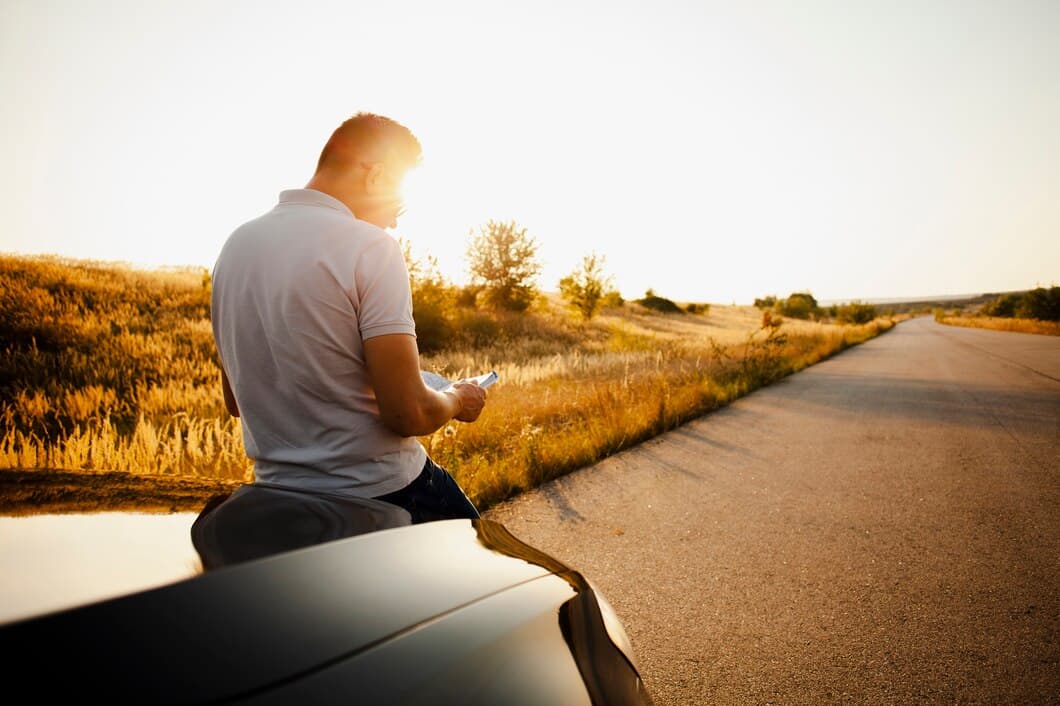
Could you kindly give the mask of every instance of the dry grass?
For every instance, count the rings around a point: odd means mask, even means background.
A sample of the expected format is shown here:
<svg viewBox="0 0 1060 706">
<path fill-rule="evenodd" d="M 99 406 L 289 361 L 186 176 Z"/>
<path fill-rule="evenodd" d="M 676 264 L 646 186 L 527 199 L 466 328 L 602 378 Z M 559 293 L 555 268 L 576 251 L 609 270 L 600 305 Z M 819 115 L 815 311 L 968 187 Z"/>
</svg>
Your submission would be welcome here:
<svg viewBox="0 0 1060 706">
<path fill-rule="evenodd" d="M 940 316 L 935 318 L 939 323 L 956 326 L 1047 335 L 1060 336 L 1060 322 L 1045 321 L 1034 319 L 980 316 Z"/>
<path fill-rule="evenodd" d="M 0 469 L 48 468 L 97 474 L 108 471 L 225 483 L 252 479 L 252 464 L 245 456 L 238 422 L 225 413 L 208 316 L 209 284 L 200 271 L 145 273 L 109 264 L 41 258 L 0 257 L 0 422 Z M 470 312 L 466 320 L 489 334 L 502 332 L 502 341 L 490 344 L 491 336 L 471 337 L 480 344 L 422 357 L 423 367 L 453 376 L 495 369 L 500 375 L 485 412 L 476 424 L 451 423 L 421 440 L 433 457 L 452 472 L 481 508 L 639 442 L 892 327 L 890 319 L 855 327 L 787 320 L 780 328 L 762 328 L 761 313 L 752 307 L 712 306 L 708 315 L 659 315 L 632 307 L 609 310 L 587 323 L 574 319 L 554 297 L 527 316 L 491 320 Z"/>
<path fill-rule="evenodd" d="M 478 506 L 486 506 L 562 474 L 584 466 L 716 408 L 752 390 L 801 369 L 893 326 L 888 320 L 860 326 L 839 326 L 801 322 L 782 327 L 791 330 L 779 336 L 755 328 L 759 312 L 745 308 L 727 312 L 725 326 L 680 320 L 622 321 L 618 340 L 652 345 L 584 353 L 579 351 L 521 363 L 505 363 L 464 353 L 430 359 L 440 369 L 455 373 L 497 369 L 503 381 L 492 389 L 487 410 L 475 425 L 452 423 L 422 440 L 433 457 L 452 472 Z M 681 329 L 688 327 L 702 328 L 693 336 Z M 659 329 L 653 337 L 646 330 Z"/>
</svg>

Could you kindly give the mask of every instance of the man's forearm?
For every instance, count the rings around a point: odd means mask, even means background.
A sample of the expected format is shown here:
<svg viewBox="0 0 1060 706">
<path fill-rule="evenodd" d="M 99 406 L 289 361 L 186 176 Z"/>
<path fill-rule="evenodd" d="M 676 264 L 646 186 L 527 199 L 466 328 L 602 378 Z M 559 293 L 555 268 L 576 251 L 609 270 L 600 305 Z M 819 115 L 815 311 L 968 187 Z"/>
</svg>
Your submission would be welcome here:
<svg viewBox="0 0 1060 706">
<path fill-rule="evenodd" d="M 422 436 L 432 433 L 454 418 L 464 421 L 473 421 L 484 403 L 485 391 L 472 383 L 459 381 L 442 393 L 427 387 L 422 378 L 414 337 L 402 334 L 388 334 L 365 340 L 364 349 L 370 383 L 375 393 L 381 420 L 392 431 L 404 437 Z"/>
<path fill-rule="evenodd" d="M 453 391 L 439 392 L 424 385 L 421 394 L 415 404 L 392 410 L 390 414 L 381 413 L 382 421 L 393 431 L 402 436 L 424 436 L 432 433 L 443 426 L 457 415 L 461 408 L 458 396 Z"/>
</svg>

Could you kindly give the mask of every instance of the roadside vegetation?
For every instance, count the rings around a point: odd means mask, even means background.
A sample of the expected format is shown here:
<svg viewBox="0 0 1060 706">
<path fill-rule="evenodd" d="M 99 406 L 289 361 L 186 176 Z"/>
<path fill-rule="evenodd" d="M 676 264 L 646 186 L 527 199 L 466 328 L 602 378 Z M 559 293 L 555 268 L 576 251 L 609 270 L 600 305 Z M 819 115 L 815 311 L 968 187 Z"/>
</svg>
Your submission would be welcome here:
<svg viewBox="0 0 1060 706">
<path fill-rule="evenodd" d="M 476 424 L 451 423 L 421 440 L 435 459 L 450 470 L 481 508 L 658 434 L 892 327 L 895 321 L 874 316 L 856 323 L 840 323 L 824 314 L 803 319 L 753 307 L 670 301 L 650 291 L 642 300 L 626 301 L 612 288 L 600 255 L 589 254 L 553 294 L 538 289 L 534 239 L 514 223 L 490 222 L 472 237 L 468 260 L 488 249 L 481 263 L 511 262 L 503 271 L 473 270 L 471 284 L 458 287 L 441 276 L 431 257 L 416 258 L 406 246 L 423 367 L 453 378 L 496 369 L 501 381 L 492 388 L 487 409 Z M 110 471 L 227 483 L 250 480 L 252 467 L 243 450 L 238 420 L 227 416 L 220 391 L 219 369 L 209 322 L 210 278 L 203 268 L 145 272 L 117 264 L 44 257 L 0 256 L 0 468 L 102 473 Z"/>
<path fill-rule="evenodd" d="M 755 299 L 754 303 L 757 308 L 777 315 L 804 320 L 831 322 L 842 324 L 866 324 L 881 316 L 894 319 L 896 315 L 893 310 L 879 311 L 876 306 L 856 300 L 843 304 L 836 304 L 825 307 L 820 306 L 814 296 L 808 292 L 795 292 L 782 300 L 773 295 Z"/>
<path fill-rule="evenodd" d="M 1003 294 L 986 302 L 976 311 L 969 312 L 959 309 L 950 311 L 940 308 L 933 310 L 937 322 L 949 325 L 1048 335 L 1060 335 L 1060 287 L 1054 286 L 1047 289 L 1042 287 L 1027 291 Z"/>
</svg>

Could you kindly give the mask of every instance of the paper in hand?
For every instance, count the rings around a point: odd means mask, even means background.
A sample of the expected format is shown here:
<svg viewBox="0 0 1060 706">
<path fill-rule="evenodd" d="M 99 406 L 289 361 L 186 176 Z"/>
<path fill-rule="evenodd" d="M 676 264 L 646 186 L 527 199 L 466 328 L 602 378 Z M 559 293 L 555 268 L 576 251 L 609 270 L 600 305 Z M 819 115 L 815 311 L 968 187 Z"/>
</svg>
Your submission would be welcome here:
<svg viewBox="0 0 1060 706">
<path fill-rule="evenodd" d="M 491 372 L 469 379 L 469 381 L 477 383 L 481 387 L 486 388 L 488 387 L 498 380 L 498 374 L 494 371 Z"/>
<path fill-rule="evenodd" d="M 429 371 L 421 371 L 421 375 L 426 385 L 431 388 L 438 391 L 443 391 L 450 388 L 454 381 L 443 376 Z M 484 388 L 488 387 L 498 380 L 498 374 L 494 371 L 475 377 L 466 379 L 470 382 L 477 382 L 480 386 Z"/>
</svg>

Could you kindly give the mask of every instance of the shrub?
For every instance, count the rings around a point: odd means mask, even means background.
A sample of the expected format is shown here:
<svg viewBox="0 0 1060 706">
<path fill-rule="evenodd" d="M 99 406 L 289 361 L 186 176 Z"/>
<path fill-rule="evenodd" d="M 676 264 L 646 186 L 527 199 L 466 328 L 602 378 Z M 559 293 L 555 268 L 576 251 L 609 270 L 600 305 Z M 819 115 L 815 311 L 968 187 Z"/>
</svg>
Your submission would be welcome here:
<svg viewBox="0 0 1060 706">
<path fill-rule="evenodd" d="M 685 311 L 690 314 L 698 314 L 705 315 L 709 314 L 710 308 L 710 303 L 688 303 L 685 307 Z"/>
<path fill-rule="evenodd" d="M 602 301 L 602 306 L 606 308 L 619 308 L 625 305 L 625 301 L 621 295 L 617 290 L 610 290 L 604 294 Z"/>
<path fill-rule="evenodd" d="M 561 295 L 566 302 L 580 313 L 585 320 L 591 319 L 597 312 L 601 306 L 605 290 L 611 281 L 610 277 L 604 275 L 602 268 L 604 257 L 593 252 L 583 258 L 581 265 L 573 272 L 560 280 L 559 287 Z"/>
<path fill-rule="evenodd" d="M 836 317 L 839 323 L 850 324 L 864 324 L 869 322 L 876 318 L 877 312 L 874 306 L 858 301 L 853 301 L 848 304 L 837 307 L 837 312 Z"/>
<path fill-rule="evenodd" d="M 453 327 L 451 319 L 457 296 L 457 289 L 449 284 L 441 274 L 435 257 L 428 255 L 422 260 L 412 257 L 410 243 L 399 238 L 409 275 L 418 348 L 421 353 L 433 352 L 444 348 L 453 334 Z"/>
<path fill-rule="evenodd" d="M 656 295 L 653 289 L 648 289 L 645 294 L 645 298 L 635 300 L 636 303 L 646 308 L 663 313 L 676 313 L 683 314 L 684 312 L 677 304 L 670 300 Z"/>
<path fill-rule="evenodd" d="M 483 285 L 474 284 L 470 284 L 462 287 L 456 288 L 455 292 L 454 303 L 458 306 L 468 308 L 474 308 L 477 304 L 478 295 L 483 291 Z"/>
<path fill-rule="evenodd" d="M 816 299 L 808 292 L 797 292 L 792 294 L 785 300 L 778 302 L 776 306 L 778 313 L 792 318 L 807 319 L 815 318 L 820 313 Z"/>
<path fill-rule="evenodd" d="M 450 309 L 446 302 L 447 297 L 443 293 L 432 288 L 419 288 L 413 290 L 413 316 L 415 324 L 418 350 L 422 353 L 429 353 L 443 349 L 448 344 L 453 332 L 453 328 L 450 317 Z"/>
<path fill-rule="evenodd" d="M 754 301 L 754 307 L 761 309 L 771 309 L 777 304 L 777 298 L 773 294 L 762 298 L 756 298 Z"/>
</svg>

